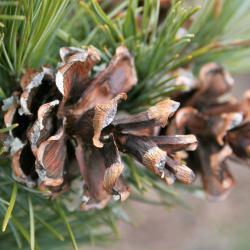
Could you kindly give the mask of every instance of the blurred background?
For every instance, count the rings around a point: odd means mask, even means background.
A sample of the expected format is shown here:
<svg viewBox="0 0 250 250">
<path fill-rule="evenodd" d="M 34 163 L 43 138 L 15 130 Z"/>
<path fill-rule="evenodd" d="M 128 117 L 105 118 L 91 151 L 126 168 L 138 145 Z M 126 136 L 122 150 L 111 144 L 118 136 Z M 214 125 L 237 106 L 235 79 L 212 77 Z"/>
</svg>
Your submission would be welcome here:
<svg viewBox="0 0 250 250">
<path fill-rule="evenodd" d="M 189 193 L 181 194 L 185 202 L 189 208 L 185 208 L 179 206 L 168 209 L 158 206 L 147 205 L 139 202 L 131 201 L 124 204 L 132 221 L 132 225 L 120 223 L 120 240 L 111 243 L 107 246 L 99 247 L 94 246 L 90 247 L 85 246 L 84 249 L 95 250 L 101 250 L 105 249 L 114 250 L 152 250 L 150 249 L 159 250 L 167 249 L 174 250 L 250 250 L 250 168 L 242 163 L 231 162 L 230 168 L 236 181 L 236 185 L 226 200 L 219 202 L 210 202 Z M 240 97 L 246 89 L 250 88 L 250 75 L 235 75 L 235 83 L 233 91 L 235 96 Z M 199 179 L 195 182 L 199 186 Z"/>
</svg>

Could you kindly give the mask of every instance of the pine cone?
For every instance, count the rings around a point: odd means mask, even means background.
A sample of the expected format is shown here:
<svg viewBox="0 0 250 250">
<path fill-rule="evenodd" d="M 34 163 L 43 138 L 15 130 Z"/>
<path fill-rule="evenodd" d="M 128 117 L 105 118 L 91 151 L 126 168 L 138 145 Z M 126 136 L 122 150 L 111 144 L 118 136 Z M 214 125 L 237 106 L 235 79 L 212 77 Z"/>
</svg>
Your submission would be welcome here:
<svg viewBox="0 0 250 250">
<path fill-rule="evenodd" d="M 181 101 L 181 107 L 175 116 L 167 130 L 167 134 L 178 133 L 192 133 L 196 135 L 199 143 L 198 148 L 195 152 L 189 153 L 188 161 L 193 169 L 198 169 L 201 173 L 204 187 L 209 198 L 216 199 L 221 199 L 225 197 L 234 185 L 235 182 L 228 168 L 226 160 L 233 157 L 233 153 L 238 157 L 246 159 L 250 157 L 250 97 L 248 91 L 242 100 L 238 101 L 231 97 L 226 99 L 224 95 L 229 93 L 234 82 L 234 80 L 226 70 L 219 65 L 214 63 L 210 63 L 205 65 L 201 68 L 198 81 L 188 79 L 191 81 L 181 79 L 182 83 L 188 82 L 188 87 L 192 86 L 190 90 L 173 98 Z"/>
<path fill-rule="evenodd" d="M 4 102 L 4 108 L 7 112 L 4 118 L 6 126 L 16 123 L 20 125 L 11 131 L 7 143 L 11 152 L 13 177 L 17 180 L 31 187 L 37 186 L 41 189 L 48 189 L 52 197 L 67 189 L 72 179 L 81 174 L 83 181 L 82 209 L 103 208 L 112 198 L 123 201 L 129 196 L 130 190 L 122 176 L 124 167 L 121 158 L 121 153 L 129 154 L 168 184 L 172 184 L 175 178 L 187 184 L 192 183 L 194 176 L 192 170 L 171 157 L 178 150 L 195 150 L 197 141 L 194 135 L 154 136 L 152 132 L 154 127 L 166 125 L 169 117 L 178 109 L 180 103 L 167 99 L 141 113 L 133 115 L 117 114 L 117 105 L 127 97 L 126 93 L 136 84 L 137 80 L 133 59 L 127 48 L 120 46 L 117 50 L 109 65 L 99 73 L 94 73 L 93 68 L 100 60 L 100 55 L 94 47 L 84 49 L 72 48 L 61 48 L 60 53 L 62 61 L 56 71 L 46 66 L 40 71 L 28 70 L 20 82 L 21 90 L 15 91 L 11 97 Z"/>
</svg>

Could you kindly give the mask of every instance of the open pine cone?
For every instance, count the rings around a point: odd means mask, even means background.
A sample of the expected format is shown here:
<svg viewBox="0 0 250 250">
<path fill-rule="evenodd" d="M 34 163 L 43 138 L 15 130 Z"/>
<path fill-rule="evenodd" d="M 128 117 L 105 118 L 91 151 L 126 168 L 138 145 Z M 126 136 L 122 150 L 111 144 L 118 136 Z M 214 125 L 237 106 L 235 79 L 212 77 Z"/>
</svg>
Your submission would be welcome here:
<svg viewBox="0 0 250 250">
<path fill-rule="evenodd" d="M 226 160 L 236 156 L 245 159 L 250 158 L 250 93 L 246 92 L 242 100 L 238 101 L 231 97 L 225 97 L 230 91 L 234 81 L 227 71 L 219 65 L 215 63 L 210 63 L 205 65 L 201 68 L 198 81 L 182 78 L 180 82 L 186 82 L 191 88 L 191 90 L 174 97 L 181 102 L 181 107 L 173 118 L 166 134 L 181 133 L 191 133 L 196 135 L 199 142 L 199 146 L 195 152 L 189 153 L 188 161 L 192 169 L 196 169 L 201 172 L 204 187 L 209 198 L 216 199 L 221 199 L 225 197 L 234 185 L 234 180 L 228 168 Z"/>
<path fill-rule="evenodd" d="M 21 89 L 14 92 L 12 96 L 5 101 L 3 108 L 7 111 L 4 118 L 7 127 L 18 122 L 19 126 L 11 131 L 6 144 L 10 149 L 13 176 L 16 180 L 32 187 L 38 186 L 41 190 L 48 189 L 52 197 L 66 190 L 72 179 L 81 174 L 83 181 L 82 209 L 102 208 L 112 199 L 124 201 L 128 196 L 130 191 L 122 176 L 124 166 L 121 159 L 121 153 L 129 154 L 168 184 L 172 184 L 176 178 L 180 181 L 187 184 L 191 183 L 194 178 L 193 171 L 179 161 L 173 159 L 174 152 L 182 150 L 195 150 L 197 143 L 196 137 L 192 135 L 154 136 L 153 127 L 166 126 L 168 119 L 179 107 L 179 103 L 168 99 L 161 102 L 141 113 L 133 115 L 117 113 L 118 104 L 127 97 L 126 93 L 136 84 L 137 80 L 133 59 L 127 48 L 120 46 L 117 50 L 109 65 L 102 71 L 94 74 L 92 69 L 100 60 L 100 55 L 94 47 L 84 49 L 72 48 L 61 48 L 60 53 L 62 61 L 56 70 L 44 66 L 41 71 L 29 70 L 24 74 L 20 82 Z"/>
</svg>

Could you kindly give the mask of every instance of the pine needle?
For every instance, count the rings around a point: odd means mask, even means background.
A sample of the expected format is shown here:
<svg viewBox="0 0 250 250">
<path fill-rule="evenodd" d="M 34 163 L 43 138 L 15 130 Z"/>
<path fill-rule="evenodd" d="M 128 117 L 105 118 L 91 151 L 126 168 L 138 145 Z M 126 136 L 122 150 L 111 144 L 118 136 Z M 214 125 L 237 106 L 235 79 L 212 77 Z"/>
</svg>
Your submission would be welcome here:
<svg viewBox="0 0 250 250">
<path fill-rule="evenodd" d="M 21 222 L 14 217 L 12 219 L 14 224 L 24 238 L 25 239 L 29 242 L 30 242 L 30 237 L 28 232 L 23 226 Z"/>
<path fill-rule="evenodd" d="M 43 220 L 40 216 L 36 215 L 35 214 L 35 219 L 38 221 L 50 232 L 58 239 L 61 241 L 64 241 L 64 237 L 54 228 L 48 223 Z"/>
<path fill-rule="evenodd" d="M 29 213 L 30 223 L 29 221 L 30 229 L 30 246 L 31 250 L 34 250 L 35 248 L 35 227 L 34 216 L 33 207 L 30 195 L 28 197 Z"/>
<path fill-rule="evenodd" d="M 5 93 L 1 87 L 0 88 L 0 99 L 5 99 L 6 97 Z"/>
<path fill-rule="evenodd" d="M 18 125 L 19 124 L 14 124 L 10 126 L 5 128 L 0 129 L 0 133 L 4 133 L 9 131 L 17 127 Z"/>
<path fill-rule="evenodd" d="M 17 15 L 0 15 L 0 19 L 5 20 L 20 20 L 18 21 L 22 20 L 21 21 L 25 20 L 25 16 Z"/>
<path fill-rule="evenodd" d="M 4 217 L 3 223 L 2 226 L 2 230 L 4 233 L 6 229 L 9 221 L 11 217 L 12 212 L 15 204 L 17 193 L 17 185 L 18 184 L 14 183 L 13 188 L 11 195 L 11 196 L 8 208 Z"/>
<path fill-rule="evenodd" d="M 76 242 L 75 237 L 70 224 L 69 223 L 63 209 L 62 209 L 60 204 L 57 201 L 56 206 L 56 210 L 64 222 L 65 225 L 67 230 L 73 246 L 74 250 L 78 250 L 78 247 Z"/>
<path fill-rule="evenodd" d="M 22 244 L 19 233 L 18 232 L 16 228 L 12 222 L 10 221 L 9 220 L 9 225 L 10 229 L 12 232 L 16 242 L 19 249 L 22 249 Z"/>
<path fill-rule="evenodd" d="M 17 6 L 18 5 L 18 1 L 12 1 L 14 2 L 6 1 L 1 1 L 0 3 L 0 7 L 7 6 Z"/>
</svg>

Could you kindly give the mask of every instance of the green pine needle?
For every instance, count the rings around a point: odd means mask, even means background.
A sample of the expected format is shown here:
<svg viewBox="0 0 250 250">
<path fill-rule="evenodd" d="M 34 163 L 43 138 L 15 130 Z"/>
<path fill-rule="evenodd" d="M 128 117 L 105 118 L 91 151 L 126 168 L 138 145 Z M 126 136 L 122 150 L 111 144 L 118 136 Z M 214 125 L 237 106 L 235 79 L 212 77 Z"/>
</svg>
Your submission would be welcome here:
<svg viewBox="0 0 250 250">
<path fill-rule="evenodd" d="M 0 7 L 7 6 L 17 6 L 18 5 L 18 1 L 11 1 L 13 2 L 9 1 L 1 1 L 0 3 Z"/>
<path fill-rule="evenodd" d="M 35 229 L 34 214 L 32 202 L 30 194 L 28 197 L 29 212 L 30 222 L 29 221 L 30 229 L 30 249 L 33 250 L 35 249 Z"/>
<path fill-rule="evenodd" d="M 13 222 L 13 223 L 23 237 L 30 245 L 31 242 L 29 233 L 22 224 L 21 222 L 14 217 L 12 218 Z M 36 250 L 40 250 L 40 249 L 36 244 L 35 248 Z"/>
<path fill-rule="evenodd" d="M 67 230 L 73 246 L 74 250 L 78 250 L 78 248 L 74 234 L 70 224 L 69 223 L 63 209 L 59 203 L 57 201 L 56 206 L 56 210 L 58 213 L 58 214 L 62 219 L 65 224 Z"/>
<path fill-rule="evenodd" d="M 17 123 L 15 124 L 14 124 L 8 127 L 0 129 L 0 133 L 5 133 L 19 126 L 18 125 Z"/>
<path fill-rule="evenodd" d="M 13 236 L 16 242 L 18 249 L 22 249 L 23 245 L 21 240 L 20 235 L 14 224 L 10 221 L 9 222 L 9 227 L 11 231 L 13 234 Z"/>
<path fill-rule="evenodd" d="M 11 217 L 15 203 L 17 194 L 17 185 L 18 184 L 14 183 L 13 188 L 11 195 L 11 196 L 8 208 L 4 217 L 3 223 L 2 226 L 2 232 L 5 232 L 6 229 L 9 221 Z"/>
<path fill-rule="evenodd" d="M 0 21 L 1 19 L 4 20 L 17 20 L 21 21 L 25 20 L 25 16 L 17 15 L 0 15 Z"/>
<path fill-rule="evenodd" d="M 1 87 L 0 88 L 0 100 L 3 99 L 7 98 L 6 97 L 6 95 Z"/>
<path fill-rule="evenodd" d="M 59 232 L 53 227 L 48 223 L 44 221 L 41 217 L 36 214 L 35 217 L 35 219 L 43 225 L 49 232 L 55 236 L 55 238 L 61 241 L 64 241 L 65 240 L 63 236 L 62 236 L 60 232 Z"/>
</svg>

